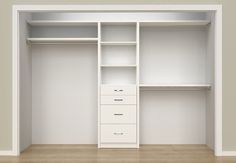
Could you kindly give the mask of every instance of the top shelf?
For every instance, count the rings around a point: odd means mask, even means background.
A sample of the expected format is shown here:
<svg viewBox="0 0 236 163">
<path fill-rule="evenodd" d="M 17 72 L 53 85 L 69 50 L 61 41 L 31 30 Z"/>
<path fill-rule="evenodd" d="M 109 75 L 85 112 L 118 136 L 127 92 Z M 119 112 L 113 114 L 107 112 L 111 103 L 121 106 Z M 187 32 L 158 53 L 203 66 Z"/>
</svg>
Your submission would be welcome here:
<svg viewBox="0 0 236 163">
<path fill-rule="evenodd" d="M 210 21 L 208 20 L 162 20 L 158 21 L 154 21 L 140 22 L 140 26 L 142 27 L 143 25 L 143 27 L 148 26 L 146 27 L 151 26 L 204 26 L 210 24 Z"/>
<path fill-rule="evenodd" d="M 27 21 L 28 24 L 32 26 L 97 26 L 98 23 L 96 22 L 79 21 L 63 21 L 47 20 L 30 20 L 32 21 Z"/>
<path fill-rule="evenodd" d="M 156 21 L 140 21 L 140 26 L 202 26 L 207 25 L 211 23 L 209 20 L 158 20 Z M 80 21 L 72 21 L 54 20 L 30 20 L 32 21 L 27 21 L 28 24 L 32 26 L 72 26 L 97 26 L 98 24 L 98 22 Z M 109 25 L 113 24 L 114 25 L 118 25 L 121 23 L 125 23 L 128 25 L 135 23 L 137 22 L 100 22 L 103 23 L 105 25 Z"/>
</svg>

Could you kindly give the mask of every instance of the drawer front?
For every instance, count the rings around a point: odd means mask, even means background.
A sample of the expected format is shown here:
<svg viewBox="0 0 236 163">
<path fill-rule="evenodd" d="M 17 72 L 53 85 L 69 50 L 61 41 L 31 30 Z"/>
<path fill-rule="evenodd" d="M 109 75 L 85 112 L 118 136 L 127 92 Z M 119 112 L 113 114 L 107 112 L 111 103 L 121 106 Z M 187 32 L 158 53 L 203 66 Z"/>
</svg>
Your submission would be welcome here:
<svg viewBox="0 0 236 163">
<path fill-rule="evenodd" d="M 101 125 L 101 142 L 104 143 L 136 143 L 136 125 Z"/>
<path fill-rule="evenodd" d="M 101 104 L 136 104 L 136 96 L 101 96 Z"/>
<path fill-rule="evenodd" d="M 136 95 L 136 88 L 135 84 L 134 86 L 112 86 L 102 85 L 101 88 L 101 95 Z"/>
<path fill-rule="evenodd" d="M 136 123 L 136 105 L 102 105 L 101 108 L 101 123 Z"/>
</svg>

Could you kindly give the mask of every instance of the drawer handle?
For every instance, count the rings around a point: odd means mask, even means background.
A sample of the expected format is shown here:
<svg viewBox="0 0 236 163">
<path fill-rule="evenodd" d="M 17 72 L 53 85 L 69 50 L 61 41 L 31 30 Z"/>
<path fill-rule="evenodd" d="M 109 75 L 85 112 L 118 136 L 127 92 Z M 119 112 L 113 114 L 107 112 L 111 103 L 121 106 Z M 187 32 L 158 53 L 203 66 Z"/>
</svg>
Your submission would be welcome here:
<svg viewBox="0 0 236 163">
<path fill-rule="evenodd" d="M 118 92 L 123 92 L 123 90 L 122 89 L 118 90 L 116 89 L 113 91 Z"/>
<path fill-rule="evenodd" d="M 116 113 L 113 115 L 118 116 L 122 116 L 123 114 Z"/>
<path fill-rule="evenodd" d="M 112 133 L 115 135 L 124 135 L 124 133 Z"/>
<path fill-rule="evenodd" d="M 114 101 L 122 101 L 124 100 L 120 98 L 118 99 L 114 99 Z"/>
</svg>

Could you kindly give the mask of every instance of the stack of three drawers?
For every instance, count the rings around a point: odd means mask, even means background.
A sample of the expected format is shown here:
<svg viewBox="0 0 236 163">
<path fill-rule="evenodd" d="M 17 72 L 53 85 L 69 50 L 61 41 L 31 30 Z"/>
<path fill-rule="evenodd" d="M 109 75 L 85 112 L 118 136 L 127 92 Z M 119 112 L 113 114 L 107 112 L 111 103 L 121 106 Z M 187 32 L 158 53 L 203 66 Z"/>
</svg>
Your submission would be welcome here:
<svg viewBox="0 0 236 163">
<path fill-rule="evenodd" d="M 137 122 L 136 124 L 137 118 L 137 112 L 136 97 L 137 99 L 136 92 L 136 85 L 117 86 L 107 85 L 102 85 L 101 88 L 101 99 L 100 122 L 101 125 L 100 130 L 100 142 L 106 146 L 112 143 L 113 147 L 125 147 L 137 143 Z"/>
</svg>

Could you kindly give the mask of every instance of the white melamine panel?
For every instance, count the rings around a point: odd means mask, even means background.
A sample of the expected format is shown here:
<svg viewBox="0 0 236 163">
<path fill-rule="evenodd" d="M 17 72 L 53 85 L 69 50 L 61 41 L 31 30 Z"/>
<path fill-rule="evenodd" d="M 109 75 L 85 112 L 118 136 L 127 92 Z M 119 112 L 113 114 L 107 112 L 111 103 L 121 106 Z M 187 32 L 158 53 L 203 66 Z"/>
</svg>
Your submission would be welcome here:
<svg viewBox="0 0 236 163">
<path fill-rule="evenodd" d="M 32 110 L 33 108 L 32 123 L 32 144 L 96 144 L 97 142 L 97 98 L 97 45 L 32 45 L 32 68 L 33 84 L 32 86 L 33 90 L 32 95 L 33 101 Z"/>
<path fill-rule="evenodd" d="M 138 43 L 135 41 L 103 41 L 102 40 L 101 45 L 106 46 L 104 45 L 109 46 L 116 46 L 114 45 L 119 46 L 123 45 L 124 47 L 124 45 L 127 46 L 135 45 Z"/>
<path fill-rule="evenodd" d="M 129 104 L 136 104 L 136 96 L 101 96 L 101 104 L 116 104 L 120 105 Z"/>
<path fill-rule="evenodd" d="M 206 144 L 206 91 L 142 91 L 140 94 L 140 138 L 141 144 Z"/>
<path fill-rule="evenodd" d="M 211 85 L 209 84 L 156 84 L 158 85 L 154 84 L 140 84 L 139 86 L 141 89 L 141 91 L 150 90 L 209 90 L 211 89 Z"/>
<path fill-rule="evenodd" d="M 118 45 L 119 46 L 116 45 L 112 46 L 102 46 L 102 64 L 105 65 L 135 65 L 136 63 L 136 46 L 132 46 Z"/>
<path fill-rule="evenodd" d="M 136 141 L 135 143 L 101 143 L 100 147 L 103 148 L 114 148 L 112 149 L 119 148 L 124 148 L 122 149 L 131 148 L 139 148 L 139 144 L 138 146 Z M 137 140 L 137 137 L 136 138 Z"/>
<path fill-rule="evenodd" d="M 98 40 L 97 38 L 27 38 L 27 42 L 33 44 L 97 44 Z"/>
<path fill-rule="evenodd" d="M 148 26 L 146 27 L 155 26 L 202 26 L 210 24 L 210 21 L 208 20 L 160 20 L 158 21 L 159 20 L 155 21 L 151 22 L 152 21 L 146 22 L 140 22 L 140 25 L 143 27 Z"/>
<path fill-rule="evenodd" d="M 107 24 L 103 25 L 102 24 L 101 31 L 101 40 L 104 41 L 112 41 L 110 42 L 119 41 L 136 41 L 136 28 L 135 24 L 127 25 L 120 24 L 122 25 L 117 24 L 113 25 Z"/>
<path fill-rule="evenodd" d="M 136 82 L 136 69 L 131 67 L 132 68 L 128 67 L 103 67 L 101 72 L 102 74 L 102 84 L 107 84 L 120 85 L 131 84 L 135 84 Z"/>
<path fill-rule="evenodd" d="M 206 27 L 141 27 L 140 40 L 140 83 L 149 84 L 167 83 L 165 84 L 176 83 L 184 84 L 193 83 L 204 84 L 206 81 L 205 75 L 206 73 Z"/>
<path fill-rule="evenodd" d="M 97 25 L 97 23 L 96 22 L 82 21 L 73 21 L 57 20 L 30 20 L 26 22 L 28 23 L 28 24 L 32 26 L 76 26 L 76 27 L 80 26 L 78 27 L 83 26 L 92 26 L 96 27 Z"/>
<path fill-rule="evenodd" d="M 74 20 L 81 21 L 102 21 L 115 22 L 119 22 L 126 21 L 124 22 L 135 21 L 145 21 L 166 20 L 202 20 L 206 19 L 206 12 L 159 12 L 155 12 L 151 11 L 153 12 L 70 12 L 72 13 L 66 12 L 43 12 L 39 13 L 39 12 L 31 14 L 34 16 L 32 18 L 35 20 L 65 20 L 76 21 Z"/>
<path fill-rule="evenodd" d="M 29 35 L 29 29 L 26 23 L 24 22 L 28 19 L 30 19 L 30 14 L 22 13 L 20 14 L 19 35 L 20 33 L 19 47 L 20 57 L 19 55 L 20 65 L 20 95 L 19 99 L 20 101 L 20 141 L 19 145 L 20 147 L 20 151 L 22 151 L 26 149 L 31 145 L 32 141 L 32 72 L 31 55 L 31 51 L 30 47 L 26 44 L 26 39 Z"/>
<path fill-rule="evenodd" d="M 101 142 L 104 143 L 135 143 L 136 141 L 136 125 L 101 125 Z"/>
<path fill-rule="evenodd" d="M 136 85 L 121 85 L 123 86 L 119 85 L 101 85 L 101 95 L 136 95 Z"/>
<path fill-rule="evenodd" d="M 31 28 L 31 32 L 30 36 L 32 37 L 39 38 L 61 38 L 59 37 L 66 38 L 91 38 L 96 38 L 97 36 L 97 26 L 34 26 L 32 27 Z"/>
<path fill-rule="evenodd" d="M 215 15 L 213 14 L 209 14 L 209 18 L 210 18 L 212 23 L 208 26 L 207 39 L 207 52 L 206 61 L 207 63 L 206 68 L 207 66 L 206 78 L 207 82 L 212 83 L 212 87 L 211 91 L 207 91 L 207 103 L 206 122 L 206 144 L 212 149 L 216 148 L 215 147 L 215 90 L 216 88 L 214 82 L 215 84 L 215 79 L 214 81 L 215 75 L 215 50 L 215 35 L 214 37 L 215 31 Z"/>
<path fill-rule="evenodd" d="M 124 124 L 132 123 L 136 123 L 136 105 L 102 105 L 101 108 L 101 123 L 126 123 Z"/>
</svg>

